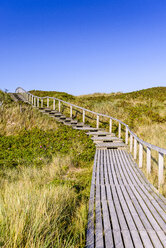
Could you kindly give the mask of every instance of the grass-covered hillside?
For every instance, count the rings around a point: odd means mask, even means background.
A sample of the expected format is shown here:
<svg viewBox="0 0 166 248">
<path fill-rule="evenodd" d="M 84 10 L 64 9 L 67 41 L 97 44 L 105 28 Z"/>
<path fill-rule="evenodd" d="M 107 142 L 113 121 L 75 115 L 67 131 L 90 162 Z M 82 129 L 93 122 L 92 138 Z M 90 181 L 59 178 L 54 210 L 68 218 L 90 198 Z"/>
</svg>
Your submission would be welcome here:
<svg viewBox="0 0 166 248">
<path fill-rule="evenodd" d="M 71 102 L 97 112 L 110 115 L 123 121 L 142 139 L 153 144 L 161 147 L 166 148 L 166 87 L 157 87 L 128 93 L 109 93 L 111 94 L 98 93 L 87 95 L 77 96 L 73 96 L 66 93 L 53 91 L 31 91 L 32 94 L 40 96 L 51 96 Z"/>
<path fill-rule="evenodd" d="M 62 125 L 47 116 L 43 115 L 29 105 L 21 103 L 14 103 L 9 96 L 0 91 L 0 100 L 3 104 L 0 108 L 0 247 L 25 247 L 29 248 L 62 247 L 84 247 L 85 243 L 85 232 L 86 228 L 90 185 L 95 148 L 92 142 L 84 133 Z"/>
<path fill-rule="evenodd" d="M 81 106 L 99 113 L 101 113 L 109 115 L 119 119 L 129 125 L 130 129 L 136 133 L 139 137 L 146 141 L 159 147 L 166 148 L 166 87 L 157 87 L 128 93 L 109 93 L 111 94 L 97 93 L 88 95 L 76 96 L 69 95 L 65 93 L 59 92 L 30 91 L 35 95 L 42 96 L 52 96 L 74 103 L 79 106 Z M 144 154 L 144 160 L 143 171 L 151 182 L 157 187 L 158 185 L 158 168 L 157 164 L 158 156 L 153 150 L 152 153 L 153 158 L 152 167 L 152 174 L 147 176 L 146 171 L 146 154 Z M 108 128 L 108 118 L 99 119 L 101 120 L 100 127 Z M 117 122 L 113 122 L 113 130 L 117 135 L 118 129 Z M 91 125 L 96 125 L 95 120 L 90 119 L 86 116 L 86 120 L 93 124 Z M 166 195 L 166 183 L 161 190 L 162 194 Z M 81 114 L 73 111 L 74 115 L 81 119 Z M 88 114 L 87 115 L 94 119 L 97 117 L 92 115 Z M 69 111 L 69 109 L 66 110 L 65 105 L 62 111 Z M 166 180 L 166 174 L 165 176 L 165 182 Z M 124 135 L 124 132 L 121 133 Z"/>
<path fill-rule="evenodd" d="M 31 248 L 50 248 L 59 247 L 80 248 L 85 246 L 85 234 L 87 221 L 88 205 L 93 162 L 95 150 L 93 142 L 88 138 L 84 132 L 76 130 L 58 123 L 54 120 L 28 105 L 20 102 L 16 103 L 11 100 L 9 95 L 1 91 L 0 93 L 0 114 L 0 247 L 9 248 L 13 247 L 18 248 L 22 247 Z M 119 119 L 127 123 L 138 136 L 151 143 L 166 148 L 166 87 L 149 89 L 136 92 L 126 93 L 95 94 L 80 96 L 74 96 L 61 92 L 30 91 L 35 95 L 42 96 L 53 96 L 97 112 L 110 115 Z M 149 179 L 157 187 L 157 167 L 154 162 L 152 165 L 152 173 Z M 95 120 L 96 116 L 90 115 L 86 117 L 86 121 L 96 126 Z M 100 119 L 100 127 L 108 128 L 107 119 Z M 73 117 L 82 118 L 81 114 L 73 107 Z M 70 109 L 62 104 L 61 109 L 62 112 L 69 114 Z M 117 126 L 114 122 L 113 129 L 117 133 Z M 166 195 L 166 188 L 163 188 L 163 194 Z M 152 153 L 155 159 L 157 155 Z"/>
</svg>

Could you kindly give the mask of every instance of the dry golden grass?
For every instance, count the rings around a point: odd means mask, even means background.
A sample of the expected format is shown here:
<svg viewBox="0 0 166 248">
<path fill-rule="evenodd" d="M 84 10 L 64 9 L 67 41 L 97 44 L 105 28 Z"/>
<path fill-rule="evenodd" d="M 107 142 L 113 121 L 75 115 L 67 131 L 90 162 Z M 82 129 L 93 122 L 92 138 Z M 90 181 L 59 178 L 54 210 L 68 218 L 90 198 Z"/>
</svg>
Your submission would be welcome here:
<svg viewBox="0 0 166 248">
<path fill-rule="evenodd" d="M 1 115 L 0 124 L 0 134 L 3 135 L 13 135 L 18 134 L 18 132 L 24 128 L 24 129 L 29 130 L 35 127 L 41 128 L 42 130 L 53 129 L 57 129 L 57 125 L 55 121 L 48 117 L 41 114 L 38 110 L 34 109 L 29 105 L 25 104 L 21 105 L 20 109 L 20 105 L 16 103 L 13 103 L 9 105 L 4 105 L 4 107 L 0 109 L 0 117 Z"/>
<path fill-rule="evenodd" d="M 21 167 L 13 170 L 9 169 L 2 171 L 3 177 L 0 183 L 1 190 L 0 195 L 0 246 L 7 248 L 17 248 L 24 247 L 28 248 L 61 247 L 82 247 L 85 241 L 85 230 L 87 215 L 87 207 L 85 203 L 78 204 L 76 194 L 71 187 L 64 185 L 54 185 L 54 178 L 60 178 L 65 172 L 64 165 L 70 165 L 70 156 L 63 157 L 63 163 L 62 161 L 62 157 L 57 157 L 50 165 L 46 165 L 41 168 L 28 167 Z"/>
</svg>

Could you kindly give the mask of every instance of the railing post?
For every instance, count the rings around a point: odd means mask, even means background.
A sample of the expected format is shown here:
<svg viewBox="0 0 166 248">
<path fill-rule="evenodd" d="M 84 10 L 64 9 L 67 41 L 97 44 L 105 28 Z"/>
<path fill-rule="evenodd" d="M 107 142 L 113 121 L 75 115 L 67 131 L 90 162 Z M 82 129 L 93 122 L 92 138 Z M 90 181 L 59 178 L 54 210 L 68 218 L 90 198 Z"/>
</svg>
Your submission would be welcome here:
<svg viewBox="0 0 166 248">
<path fill-rule="evenodd" d="M 49 108 L 49 98 L 47 98 L 47 108 Z"/>
<path fill-rule="evenodd" d="M 148 146 L 147 148 L 147 174 L 150 174 L 151 172 L 151 150 Z"/>
<path fill-rule="evenodd" d="M 125 144 L 128 144 L 128 127 L 126 125 L 126 131 L 125 140 Z"/>
<path fill-rule="evenodd" d="M 39 96 L 37 99 L 37 106 L 39 109 Z"/>
<path fill-rule="evenodd" d="M 163 172 L 164 166 L 164 155 L 163 154 L 159 152 L 159 164 L 158 167 L 159 167 L 158 171 L 159 169 L 158 174 L 158 183 L 159 189 L 160 187 L 164 182 Z"/>
<path fill-rule="evenodd" d="M 139 168 L 142 168 L 143 160 L 143 146 L 140 142 L 139 144 Z"/>
<path fill-rule="evenodd" d="M 137 157 L 137 141 L 135 137 L 134 139 L 134 159 L 138 158 Z"/>
<path fill-rule="evenodd" d="M 83 110 L 83 123 L 85 123 L 85 110 Z"/>
<path fill-rule="evenodd" d="M 32 102 L 32 106 L 33 104 L 33 95 L 31 100 Z"/>
<path fill-rule="evenodd" d="M 41 108 L 43 108 L 43 99 L 41 99 Z"/>
<path fill-rule="evenodd" d="M 36 107 L 36 97 L 34 97 L 34 107 Z"/>
<path fill-rule="evenodd" d="M 61 110 L 61 102 L 59 100 L 59 113 Z"/>
<path fill-rule="evenodd" d="M 97 115 L 97 119 L 96 128 L 99 128 L 99 115 Z"/>
<path fill-rule="evenodd" d="M 119 123 L 118 133 L 118 137 L 121 138 L 121 123 Z"/>
<path fill-rule="evenodd" d="M 72 105 L 70 105 L 70 118 L 72 118 Z"/>
<path fill-rule="evenodd" d="M 55 98 L 53 101 L 53 110 L 55 110 Z"/>
<path fill-rule="evenodd" d="M 112 133 L 112 119 L 110 118 L 109 128 L 109 132 Z"/>
<path fill-rule="evenodd" d="M 132 154 L 133 146 L 133 137 L 131 133 L 130 134 L 130 151 Z"/>
</svg>

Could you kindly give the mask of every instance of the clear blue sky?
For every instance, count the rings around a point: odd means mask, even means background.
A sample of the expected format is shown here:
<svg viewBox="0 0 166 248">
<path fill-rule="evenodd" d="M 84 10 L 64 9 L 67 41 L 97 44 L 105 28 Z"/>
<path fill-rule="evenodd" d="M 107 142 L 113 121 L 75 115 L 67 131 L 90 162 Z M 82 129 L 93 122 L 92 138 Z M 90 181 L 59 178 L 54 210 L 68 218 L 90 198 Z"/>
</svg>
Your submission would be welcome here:
<svg viewBox="0 0 166 248">
<path fill-rule="evenodd" d="M 58 0 L 0 0 L 0 89 L 8 88 L 12 92 L 17 86 L 21 86 L 28 90 L 33 89 L 64 91 L 76 95 L 97 92 L 115 92 L 120 91 L 125 92 L 157 86 L 166 86 L 166 0 Z"/>
</svg>

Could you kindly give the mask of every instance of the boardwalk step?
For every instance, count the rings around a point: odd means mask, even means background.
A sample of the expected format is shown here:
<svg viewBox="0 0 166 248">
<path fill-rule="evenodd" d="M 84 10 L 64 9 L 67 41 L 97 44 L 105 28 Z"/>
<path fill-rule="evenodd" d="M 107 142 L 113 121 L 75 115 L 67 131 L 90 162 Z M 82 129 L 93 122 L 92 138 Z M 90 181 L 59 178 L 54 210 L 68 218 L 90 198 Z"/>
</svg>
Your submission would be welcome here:
<svg viewBox="0 0 166 248">
<path fill-rule="evenodd" d="M 103 143 L 98 143 L 94 144 L 96 145 L 96 148 L 113 148 L 111 149 L 116 148 L 125 147 L 127 146 L 123 143 L 119 142 L 101 142 Z"/>
<path fill-rule="evenodd" d="M 122 139 L 120 139 L 114 136 L 110 136 L 98 137 L 95 136 L 91 138 L 94 142 L 104 142 L 115 141 L 113 142 L 118 141 L 116 142 L 121 141 L 122 143 Z"/>
<path fill-rule="evenodd" d="M 57 111 L 52 111 L 48 113 L 51 115 L 53 115 L 60 112 Z"/>
<path fill-rule="evenodd" d="M 51 109 L 44 109 L 45 112 L 51 113 L 52 112 Z"/>
<path fill-rule="evenodd" d="M 65 122 L 74 122 L 78 123 L 78 121 L 71 118 L 66 118 Z"/>
<path fill-rule="evenodd" d="M 103 137 L 108 136 L 115 136 L 115 134 L 113 133 L 111 133 L 103 131 L 98 131 L 96 132 L 88 132 L 87 135 L 91 135 L 100 137 L 105 136 Z"/>
<path fill-rule="evenodd" d="M 73 128 L 76 129 L 85 127 L 90 128 L 90 126 L 88 125 L 82 124 L 76 123 L 78 124 L 74 124 Z"/>
<path fill-rule="evenodd" d="M 78 128 L 85 127 L 90 127 L 90 125 L 87 125 L 83 123 L 79 123 L 79 122 L 74 126 Z"/>
<path fill-rule="evenodd" d="M 59 122 L 64 123 L 64 118 L 60 118 L 60 116 L 50 116 L 56 119 L 55 120 Z"/>
<path fill-rule="evenodd" d="M 66 116 L 64 115 L 62 115 L 58 118 L 65 120 L 66 118 Z"/>
<path fill-rule="evenodd" d="M 61 117 L 62 115 L 62 113 L 58 112 L 57 112 L 52 115 L 56 117 Z"/>
<path fill-rule="evenodd" d="M 64 124 L 68 124 L 75 125 L 79 122 L 72 120 L 74 121 L 68 121 L 64 120 Z"/>
<path fill-rule="evenodd" d="M 97 129 L 92 127 L 88 127 L 84 126 L 86 127 L 73 127 L 73 129 L 87 131 L 96 131 Z"/>
<path fill-rule="evenodd" d="M 67 122 L 63 121 L 63 124 L 67 126 L 75 127 L 76 123 L 75 122 L 71 123 L 73 122 Z"/>
</svg>

